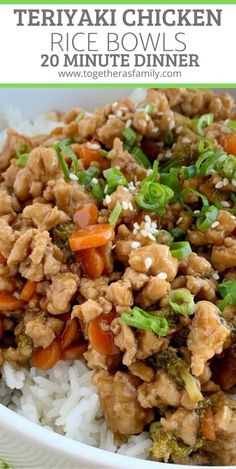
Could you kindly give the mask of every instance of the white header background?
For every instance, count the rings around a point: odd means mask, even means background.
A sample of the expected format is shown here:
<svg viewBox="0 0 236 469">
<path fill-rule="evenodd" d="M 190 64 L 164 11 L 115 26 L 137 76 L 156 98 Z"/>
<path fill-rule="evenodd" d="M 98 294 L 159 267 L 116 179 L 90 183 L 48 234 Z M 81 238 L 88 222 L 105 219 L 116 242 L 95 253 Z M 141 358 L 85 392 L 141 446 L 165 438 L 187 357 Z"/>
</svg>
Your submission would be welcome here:
<svg viewBox="0 0 236 469">
<path fill-rule="evenodd" d="M 56 83 L 60 84 L 67 83 L 83 83 L 87 84 L 110 83 L 178 83 L 209 84 L 236 83 L 236 69 L 234 53 L 236 5 L 115 5 L 72 5 L 68 4 L 60 5 L 52 5 L 0 5 L 0 59 L 1 63 L 0 82 L 9 84 L 16 83 Z M 52 54 L 50 47 L 52 31 L 66 35 L 67 32 L 71 36 L 79 32 L 89 33 L 87 32 L 97 33 L 97 53 L 106 54 L 107 50 L 106 38 L 108 32 L 117 33 L 121 39 L 122 34 L 130 32 L 146 36 L 150 32 L 155 39 L 158 33 L 166 33 L 166 45 L 181 46 L 174 41 L 174 35 L 179 32 L 185 32 L 184 41 L 188 46 L 182 54 L 198 54 L 200 67 L 172 67 L 167 68 L 153 67 L 135 67 L 137 72 L 149 71 L 154 69 L 159 72 L 168 71 L 181 71 L 182 76 L 157 77 L 152 76 L 140 77 L 135 76 L 131 78 L 123 77 L 100 77 L 96 80 L 92 77 L 59 77 L 58 72 L 64 70 L 71 71 L 76 70 L 83 73 L 82 67 L 72 67 L 64 68 L 63 53 L 58 47 L 56 52 L 59 56 L 59 66 L 40 67 L 42 63 L 41 54 Z M 13 9 L 58 9 L 56 8 L 86 9 L 90 11 L 97 9 L 117 9 L 117 27 L 104 27 L 87 26 L 81 27 L 17 26 L 17 16 L 13 14 Z M 222 9 L 222 26 L 177 26 L 129 27 L 122 24 L 122 12 L 128 8 L 159 9 L 213 9 L 211 10 Z M 143 54 L 150 53 L 156 54 L 165 53 L 162 48 L 155 51 L 149 50 L 145 53 L 140 44 L 134 52 L 127 52 L 121 49 L 113 53 L 122 54 L 130 54 L 131 67 L 107 67 L 113 71 L 124 71 L 133 70 L 132 54 Z M 83 70 L 95 71 L 103 71 L 105 67 L 91 67 Z M 77 52 L 71 48 L 69 52 L 71 56 Z M 83 53 L 96 54 L 96 52 L 87 52 L 86 47 Z"/>
</svg>

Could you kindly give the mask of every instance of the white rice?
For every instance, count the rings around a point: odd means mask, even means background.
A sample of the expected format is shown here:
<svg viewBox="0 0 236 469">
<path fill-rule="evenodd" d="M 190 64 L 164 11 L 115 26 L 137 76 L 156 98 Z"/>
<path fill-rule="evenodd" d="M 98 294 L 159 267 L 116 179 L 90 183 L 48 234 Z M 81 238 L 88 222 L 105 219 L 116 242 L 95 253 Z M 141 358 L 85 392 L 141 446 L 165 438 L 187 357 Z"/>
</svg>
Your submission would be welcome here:
<svg viewBox="0 0 236 469">
<path fill-rule="evenodd" d="M 126 444 L 120 445 L 106 425 L 96 388 L 91 381 L 93 371 L 89 370 L 83 361 L 77 361 L 73 363 L 61 361 L 49 371 L 45 372 L 33 368 L 18 368 L 9 363 L 4 363 L 2 369 L 2 376 L 0 380 L 0 402 L 26 418 L 53 431 L 78 441 L 124 455 L 146 459 L 148 455 L 146 449 L 150 447 L 151 441 L 147 432 L 129 438 Z M 10 108 L 0 118 L 0 150 L 5 140 L 7 129 L 12 128 L 17 131 L 30 136 L 49 133 L 52 129 L 60 125 L 59 121 L 53 120 L 55 114 L 40 116 L 30 121 L 24 120 L 20 111 Z M 141 99 L 140 92 L 137 92 L 135 98 Z"/>
</svg>

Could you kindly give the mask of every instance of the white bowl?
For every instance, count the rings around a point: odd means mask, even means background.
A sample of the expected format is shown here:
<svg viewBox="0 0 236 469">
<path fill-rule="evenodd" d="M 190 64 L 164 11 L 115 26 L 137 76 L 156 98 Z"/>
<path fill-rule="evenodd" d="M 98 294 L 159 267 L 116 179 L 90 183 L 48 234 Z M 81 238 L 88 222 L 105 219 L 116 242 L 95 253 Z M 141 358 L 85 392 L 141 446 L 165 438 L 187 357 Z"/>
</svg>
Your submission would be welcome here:
<svg viewBox="0 0 236 469">
<path fill-rule="evenodd" d="M 85 468 L 118 469 L 155 469 L 159 468 L 166 469 L 173 469 L 173 464 L 166 464 L 157 462 L 145 461 L 139 459 L 115 454 L 80 443 L 50 431 L 34 423 L 19 415 L 0 404 L 0 458 L 10 464 L 16 469 L 81 469 Z M 126 96 L 130 93 L 130 89 L 58 89 L 0 89 L 0 113 L 10 105 L 22 109 L 23 117 L 30 118 L 44 112 L 55 110 L 64 110 L 78 106 L 90 111 L 97 107 Z M 175 465 L 175 469 L 186 469 L 190 466 Z M 198 466 L 191 466 L 197 469 Z"/>
</svg>

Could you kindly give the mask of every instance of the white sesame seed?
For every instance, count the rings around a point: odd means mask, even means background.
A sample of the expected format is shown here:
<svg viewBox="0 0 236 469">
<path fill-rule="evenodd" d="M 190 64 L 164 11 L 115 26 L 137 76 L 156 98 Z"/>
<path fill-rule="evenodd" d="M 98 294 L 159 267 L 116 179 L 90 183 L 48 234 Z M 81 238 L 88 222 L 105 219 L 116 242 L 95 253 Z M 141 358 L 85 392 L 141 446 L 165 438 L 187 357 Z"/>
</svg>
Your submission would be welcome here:
<svg viewBox="0 0 236 469">
<path fill-rule="evenodd" d="M 218 226 L 219 225 L 219 221 L 214 221 L 211 225 L 212 228 L 214 228 Z"/>
<path fill-rule="evenodd" d="M 223 185 L 225 186 L 229 184 L 229 182 L 228 178 L 224 178 L 223 181 Z"/>
<path fill-rule="evenodd" d="M 181 131 L 183 130 L 183 127 L 182 126 L 178 126 L 176 129 L 176 133 L 178 134 L 182 132 Z"/>
<path fill-rule="evenodd" d="M 140 232 L 142 236 L 147 237 L 148 235 L 147 231 L 143 229 L 140 231 Z"/>
<path fill-rule="evenodd" d="M 158 116 L 162 116 L 164 113 L 165 112 L 158 112 L 157 114 Z"/>
<path fill-rule="evenodd" d="M 147 270 L 151 267 L 152 263 L 152 258 L 151 257 L 147 257 L 144 262 L 145 266 L 145 267 Z"/>
<path fill-rule="evenodd" d="M 146 127 L 146 121 L 142 119 L 139 119 L 138 121 L 138 125 L 141 127 Z"/>
<path fill-rule="evenodd" d="M 91 183 L 96 184 L 98 183 L 98 179 L 94 177 L 93 179 L 92 177 Z"/>
<path fill-rule="evenodd" d="M 119 118 L 123 117 L 122 116 L 122 112 L 123 111 L 119 110 L 116 112 L 116 116 Z"/>
<path fill-rule="evenodd" d="M 151 219 L 149 215 L 145 215 L 144 219 L 145 219 L 146 222 L 151 223 Z"/>
<path fill-rule="evenodd" d="M 167 150 L 165 154 L 166 159 L 168 159 L 172 157 L 172 151 L 171 150 Z"/>
<path fill-rule="evenodd" d="M 73 181 L 78 181 L 78 178 L 75 174 L 71 173 L 69 175 L 69 179 Z"/>
<path fill-rule="evenodd" d="M 169 124 L 169 130 L 172 130 L 175 126 L 175 122 L 174 121 L 170 121 Z"/>
<path fill-rule="evenodd" d="M 125 127 L 126 129 L 130 127 L 132 123 L 131 119 L 128 119 L 126 122 Z"/>
<path fill-rule="evenodd" d="M 176 220 L 176 225 L 180 224 L 182 222 L 183 218 L 184 217 L 179 217 L 177 221 Z"/>
<path fill-rule="evenodd" d="M 108 205 L 111 201 L 112 200 L 110 196 L 108 195 L 106 195 L 105 200 L 105 201 Z"/>
<path fill-rule="evenodd" d="M 230 207 L 230 203 L 227 201 L 221 201 L 221 205 L 226 208 Z"/>
<path fill-rule="evenodd" d="M 134 226 L 135 229 L 139 230 L 140 227 L 138 223 L 136 221 L 133 226 Z"/>
<path fill-rule="evenodd" d="M 219 275 L 217 271 L 215 272 L 213 272 L 212 277 L 214 280 L 218 280 L 219 279 Z"/>
<path fill-rule="evenodd" d="M 125 106 L 120 106 L 120 110 L 124 112 L 127 112 L 128 110 L 129 109 Z"/>
<path fill-rule="evenodd" d="M 128 205 L 129 210 L 132 211 L 134 210 L 133 206 L 131 202 L 129 202 Z"/>
<path fill-rule="evenodd" d="M 151 232 L 147 232 L 147 237 L 151 240 L 155 241 L 156 240 L 154 236 Z"/>
<path fill-rule="evenodd" d="M 167 278 L 167 274 L 165 272 L 161 272 L 157 274 L 157 278 L 161 279 L 162 280 L 166 280 Z"/>
<path fill-rule="evenodd" d="M 192 213 L 196 214 L 200 213 L 200 210 L 194 210 L 194 212 Z"/>
<path fill-rule="evenodd" d="M 153 172 L 153 170 L 151 168 L 147 170 L 147 176 L 151 175 Z"/>
<path fill-rule="evenodd" d="M 159 130 L 159 128 L 154 126 L 152 129 L 152 133 L 157 133 Z"/>
<path fill-rule="evenodd" d="M 113 101 L 112 107 L 116 108 L 118 104 L 118 102 L 116 100 L 114 103 Z"/>
<path fill-rule="evenodd" d="M 136 235 L 138 234 L 138 230 L 137 229 L 133 229 L 133 234 Z"/>
<path fill-rule="evenodd" d="M 221 130 L 221 132 L 225 134 L 232 133 L 232 129 L 231 129 L 227 127 L 223 127 L 222 125 Z"/>
<path fill-rule="evenodd" d="M 91 149 L 96 150 L 100 149 L 100 145 L 95 143 L 87 142 L 87 147 Z"/>
<path fill-rule="evenodd" d="M 151 222 L 151 228 L 152 228 L 156 229 L 157 227 L 157 223 L 155 222 Z"/>
<path fill-rule="evenodd" d="M 215 188 L 218 189 L 223 187 L 223 181 L 219 181 L 215 184 Z"/>
<path fill-rule="evenodd" d="M 236 217 L 233 215 L 231 215 L 231 219 L 236 220 Z"/>
<path fill-rule="evenodd" d="M 122 190 L 126 192 L 129 192 L 129 189 L 125 187 L 122 187 Z"/>
<path fill-rule="evenodd" d="M 191 141 L 189 138 L 185 137 L 182 139 L 182 140 L 184 144 L 188 144 L 192 142 Z"/>
<path fill-rule="evenodd" d="M 122 208 L 125 210 L 128 210 L 129 206 L 128 207 L 128 202 L 126 201 L 122 201 L 121 206 L 122 204 Z"/>
<path fill-rule="evenodd" d="M 132 191 L 136 190 L 134 183 L 132 181 L 128 184 L 128 188 L 131 192 Z"/>
<path fill-rule="evenodd" d="M 236 186 L 236 180 L 232 179 L 231 183 L 235 188 Z"/>
<path fill-rule="evenodd" d="M 113 250 L 116 246 L 116 244 L 113 244 L 111 248 Z"/>
<path fill-rule="evenodd" d="M 20 298 L 20 296 L 19 292 L 15 292 L 14 291 L 13 296 L 18 299 Z"/>
<path fill-rule="evenodd" d="M 110 114 L 109 116 L 108 114 L 108 118 L 111 119 L 116 119 L 116 116 L 114 114 Z"/>
<path fill-rule="evenodd" d="M 150 121 L 150 117 L 147 113 L 145 116 L 146 121 Z"/>
<path fill-rule="evenodd" d="M 132 249 L 136 249 L 140 247 L 141 245 L 141 243 L 136 241 L 133 241 L 131 244 Z"/>
<path fill-rule="evenodd" d="M 118 165 L 114 166 L 115 168 L 120 170 L 120 167 L 121 166 Z"/>
</svg>

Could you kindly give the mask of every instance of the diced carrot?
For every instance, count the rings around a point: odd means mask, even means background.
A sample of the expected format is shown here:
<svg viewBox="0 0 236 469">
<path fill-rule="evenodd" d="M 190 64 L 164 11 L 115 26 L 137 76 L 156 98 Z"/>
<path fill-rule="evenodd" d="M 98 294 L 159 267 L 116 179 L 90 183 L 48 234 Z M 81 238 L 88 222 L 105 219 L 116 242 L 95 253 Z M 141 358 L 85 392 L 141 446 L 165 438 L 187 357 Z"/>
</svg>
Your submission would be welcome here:
<svg viewBox="0 0 236 469">
<path fill-rule="evenodd" d="M 67 321 L 65 328 L 61 335 L 60 344 L 61 349 L 64 350 L 68 348 L 72 343 L 75 339 L 75 338 L 79 338 L 78 334 L 79 330 L 79 325 L 78 320 L 77 318 L 73 318 L 72 320 Z"/>
<path fill-rule="evenodd" d="M 86 352 L 87 348 L 87 343 L 83 343 L 76 345 L 72 345 L 68 348 L 62 352 L 62 354 L 61 359 L 66 360 L 75 360 L 81 358 L 84 352 Z"/>
<path fill-rule="evenodd" d="M 236 113 L 233 115 L 232 115 L 231 119 L 234 120 L 236 120 Z"/>
<path fill-rule="evenodd" d="M 227 153 L 231 154 L 236 156 L 236 132 L 229 134 L 226 138 L 224 144 L 224 148 Z"/>
<path fill-rule="evenodd" d="M 22 290 L 20 295 L 20 299 L 24 301 L 28 301 L 31 299 L 35 292 L 36 291 L 37 283 L 33 281 L 29 280 L 27 280 Z"/>
<path fill-rule="evenodd" d="M 89 340 L 92 346 L 99 352 L 104 355 L 114 355 L 120 352 L 120 350 L 114 343 L 114 337 L 113 333 L 109 330 L 107 330 L 113 319 L 118 315 L 113 311 L 107 314 L 103 314 L 103 313 L 93 320 L 89 322 L 88 330 L 88 334 Z"/>
<path fill-rule="evenodd" d="M 18 309 L 22 307 L 24 303 L 21 299 L 16 298 L 13 294 L 1 292 L 0 295 L 0 311 L 13 311 Z"/>
<path fill-rule="evenodd" d="M 89 146 L 87 146 L 87 143 L 83 143 L 85 144 L 78 145 L 76 151 L 78 158 L 82 159 L 85 170 L 86 169 L 89 167 L 92 162 L 101 162 L 102 158 L 101 153 L 100 155 L 100 150 L 98 149 L 89 148 Z"/>
<path fill-rule="evenodd" d="M 98 217 L 98 209 L 96 205 L 92 203 L 89 203 L 84 205 L 74 213 L 73 220 L 75 224 L 78 228 L 84 228 L 88 226 L 89 225 L 94 225 L 97 223 Z"/>
<path fill-rule="evenodd" d="M 114 236 L 114 229 L 111 225 L 107 224 L 98 224 L 94 225 L 91 225 L 83 229 L 81 229 L 74 233 L 69 237 L 69 241 L 70 247 L 72 251 L 78 251 L 94 247 L 98 247 L 104 245 L 113 240 Z"/>
<path fill-rule="evenodd" d="M 212 411 L 210 407 L 207 407 L 204 413 L 204 415 L 201 423 L 201 427 L 202 433 L 205 438 L 209 440 L 214 441 L 216 437 L 215 434 L 215 428 L 214 419 Z"/>
<path fill-rule="evenodd" d="M 104 269 L 104 261 L 102 256 L 98 251 L 96 248 L 91 248 L 89 249 L 81 250 L 77 255 L 82 265 L 84 271 L 88 276 L 89 277 L 93 279 L 99 278 L 102 274 Z"/>
<path fill-rule="evenodd" d="M 39 347 L 34 350 L 32 356 L 32 362 L 35 367 L 43 370 L 47 370 L 53 367 L 61 358 L 61 351 L 59 343 L 57 339 L 56 339 L 46 348 Z"/>
<path fill-rule="evenodd" d="M 5 258 L 1 252 L 0 253 L 0 264 L 6 264 L 7 263 L 7 259 Z"/>
</svg>

